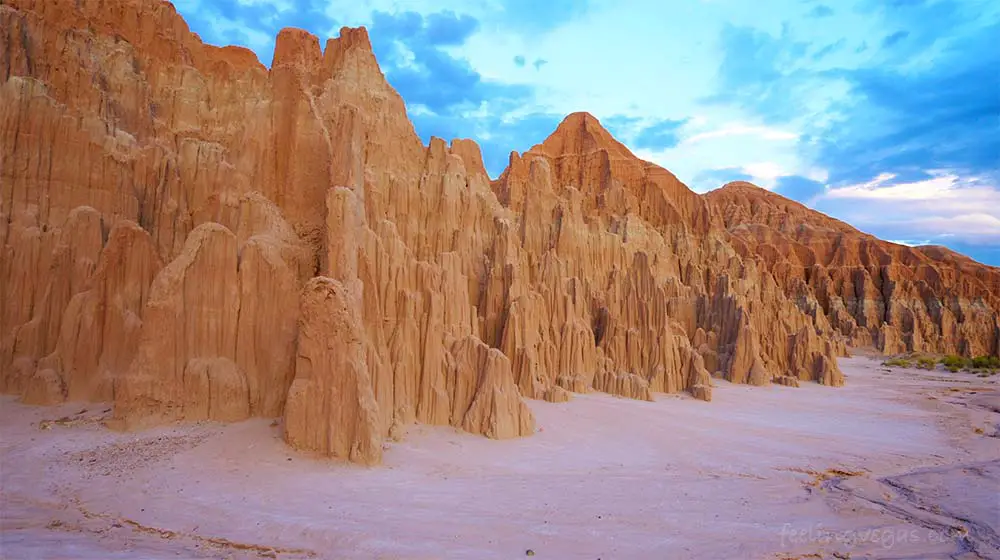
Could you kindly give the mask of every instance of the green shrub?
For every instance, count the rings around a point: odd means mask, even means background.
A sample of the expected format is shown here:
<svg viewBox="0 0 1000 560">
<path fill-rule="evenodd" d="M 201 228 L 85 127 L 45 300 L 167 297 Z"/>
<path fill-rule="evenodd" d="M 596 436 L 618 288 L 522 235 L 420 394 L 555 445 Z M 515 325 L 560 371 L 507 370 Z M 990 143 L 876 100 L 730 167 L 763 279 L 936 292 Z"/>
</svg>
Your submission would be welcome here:
<svg viewBox="0 0 1000 560">
<path fill-rule="evenodd" d="M 969 361 L 965 358 L 960 356 L 954 355 L 949 355 L 941 358 L 940 363 L 944 365 L 944 366 L 951 371 L 956 371 L 956 370 L 966 366 Z"/>
<path fill-rule="evenodd" d="M 893 367 L 910 368 L 912 365 L 910 361 L 904 358 L 892 358 L 882 363 L 883 365 L 889 367 Z"/>
<path fill-rule="evenodd" d="M 961 371 L 961 367 L 957 365 L 949 365 L 945 367 L 951 372 L 954 373 Z"/>
<path fill-rule="evenodd" d="M 947 369 L 954 372 L 960 369 L 974 370 L 993 369 L 1000 369 L 1000 358 L 993 356 L 980 356 L 973 358 L 966 358 L 955 355 L 949 355 L 940 359 L 940 363 Z"/>
<path fill-rule="evenodd" d="M 926 357 L 920 357 L 917 361 L 917 367 L 921 369 L 929 370 L 933 370 L 935 367 L 937 362 L 934 358 Z"/>
<path fill-rule="evenodd" d="M 1000 358 L 993 356 L 980 356 L 972 359 L 971 364 L 972 367 L 977 369 L 1000 368 Z"/>
</svg>

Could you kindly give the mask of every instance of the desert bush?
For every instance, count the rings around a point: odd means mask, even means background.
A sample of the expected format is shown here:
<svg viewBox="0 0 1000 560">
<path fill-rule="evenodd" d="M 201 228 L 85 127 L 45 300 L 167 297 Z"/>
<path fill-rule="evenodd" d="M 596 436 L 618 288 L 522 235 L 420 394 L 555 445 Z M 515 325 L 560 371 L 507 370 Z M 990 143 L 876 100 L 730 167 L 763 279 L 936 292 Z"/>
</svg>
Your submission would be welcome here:
<svg viewBox="0 0 1000 560">
<path fill-rule="evenodd" d="M 955 355 L 949 355 L 941 358 L 940 363 L 944 365 L 950 371 L 956 371 L 961 368 L 966 367 L 968 360 L 963 357 Z"/>
<path fill-rule="evenodd" d="M 910 361 L 904 358 L 899 357 L 895 358 L 892 358 L 883 362 L 883 365 L 889 367 L 893 367 L 910 368 L 912 365 Z"/>
<path fill-rule="evenodd" d="M 917 367 L 921 369 L 929 370 L 933 370 L 938 362 L 934 358 L 928 357 L 921 357 L 917 359 Z"/>
<path fill-rule="evenodd" d="M 993 356 L 979 356 L 971 359 L 971 367 L 978 369 L 991 369 L 1000 368 L 1000 358 Z"/>
</svg>

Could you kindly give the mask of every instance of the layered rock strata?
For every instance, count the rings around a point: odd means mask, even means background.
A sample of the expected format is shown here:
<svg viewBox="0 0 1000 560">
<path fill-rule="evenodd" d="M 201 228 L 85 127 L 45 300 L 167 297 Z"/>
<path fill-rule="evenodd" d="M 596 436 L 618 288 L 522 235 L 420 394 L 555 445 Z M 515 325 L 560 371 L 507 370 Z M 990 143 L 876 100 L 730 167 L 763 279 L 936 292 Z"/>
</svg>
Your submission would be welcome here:
<svg viewBox="0 0 1000 560">
<path fill-rule="evenodd" d="M 705 195 L 715 216 L 735 238 L 733 244 L 744 258 L 754 258 L 770 271 L 781 288 L 806 313 L 814 316 L 817 327 L 840 334 L 851 346 L 873 346 L 886 354 L 918 352 L 972 356 L 997 355 L 1000 350 L 1000 269 L 981 264 L 945 248 L 936 246 L 911 247 L 883 241 L 788 199 L 743 182 L 735 182 Z"/>
</svg>

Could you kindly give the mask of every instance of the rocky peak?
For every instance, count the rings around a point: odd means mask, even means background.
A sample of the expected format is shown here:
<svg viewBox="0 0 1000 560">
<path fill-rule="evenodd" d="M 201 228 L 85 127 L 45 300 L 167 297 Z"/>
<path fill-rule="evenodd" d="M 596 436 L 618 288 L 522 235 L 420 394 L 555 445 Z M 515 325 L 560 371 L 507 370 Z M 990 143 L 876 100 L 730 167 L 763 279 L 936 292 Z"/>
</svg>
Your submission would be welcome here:
<svg viewBox="0 0 1000 560">
<path fill-rule="evenodd" d="M 328 39 L 323 48 L 318 37 L 307 31 L 295 28 L 285 28 L 280 31 L 276 40 L 271 72 L 279 74 L 286 70 L 293 70 L 299 73 L 305 82 L 317 85 L 332 78 L 373 91 L 381 91 L 390 89 L 375 58 L 367 31 L 364 27 L 352 28 L 343 26 L 338 37 Z"/>
<path fill-rule="evenodd" d="M 624 145 L 614 138 L 612 134 L 603 127 L 597 118 L 586 112 L 576 112 L 567 116 L 550 136 L 541 144 L 532 148 L 531 152 L 540 152 L 551 157 L 558 157 L 570 155 L 584 155 L 599 151 L 603 151 L 614 157 L 636 158 L 633 153 Z"/>
<path fill-rule="evenodd" d="M 341 27 L 339 39 L 331 39 L 331 41 L 336 41 L 339 47 L 345 50 L 352 48 L 357 48 L 365 51 L 372 52 L 372 47 L 368 33 L 366 28 L 362 26 L 357 28 L 345 27 Z"/>
<path fill-rule="evenodd" d="M 276 39 L 272 67 L 277 68 L 287 65 L 311 67 L 317 64 L 323 58 L 318 37 L 304 30 L 295 28 L 284 28 L 278 34 Z"/>
<path fill-rule="evenodd" d="M 326 48 L 321 51 L 319 38 L 308 31 L 296 28 L 282 28 L 277 36 L 273 61 L 275 66 L 291 63 L 315 63 L 324 58 L 328 61 L 335 60 L 342 57 L 346 52 L 355 51 L 361 54 L 372 54 L 372 46 L 366 28 L 362 27 L 354 28 L 342 27 L 339 37 L 327 39 Z"/>
<path fill-rule="evenodd" d="M 737 192 L 741 191 L 746 192 L 759 192 L 762 194 L 769 191 L 750 182 L 739 180 L 735 181 L 731 181 L 723 185 L 719 190 L 724 189 L 728 191 L 733 191 Z"/>
<path fill-rule="evenodd" d="M 587 112 L 576 112 L 567 116 L 547 139 L 524 154 L 512 153 L 508 169 L 492 184 L 500 202 L 516 210 L 520 209 L 528 192 L 545 193 L 554 189 L 556 196 L 570 196 L 565 188 L 570 187 L 582 197 L 581 208 L 587 220 L 604 221 L 606 227 L 615 229 L 619 220 L 630 214 L 640 217 L 657 228 L 673 224 L 704 232 L 709 229 L 709 216 L 704 201 L 668 171 L 657 165 L 639 158 L 602 126 L 597 118 Z"/>
<path fill-rule="evenodd" d="M 804 224 L 814 228 L 833 231 L 840 231 L 856 235 L 863 235 L 850 225 L 811 209 L 796 201 L 746 181 L 732 181 L 719 188 L 705 194 L 704 198 L 708 201 L 714 213 L 719 216 L 728 227 L 735 227 L 741 224 L 765 224 L 771 226 L 777 224 L 786 229 L 794 229 Z"/>
</svg>

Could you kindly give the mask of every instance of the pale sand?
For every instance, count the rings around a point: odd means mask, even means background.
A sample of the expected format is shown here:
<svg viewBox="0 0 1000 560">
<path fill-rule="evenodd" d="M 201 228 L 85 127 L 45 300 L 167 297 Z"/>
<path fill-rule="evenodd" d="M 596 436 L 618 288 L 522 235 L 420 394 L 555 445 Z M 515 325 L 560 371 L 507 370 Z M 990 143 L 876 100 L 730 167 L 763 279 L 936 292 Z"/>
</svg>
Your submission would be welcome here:
<svg viewBox="0 0 1000 560">
<path fill-rule="evenodd" d="M 564 405 L 530 401 L 541 431 L 528 439 L 497 442 L 443 428 L 416 427 L 386 451 L 384 467 L 368 469 L 301 456 L 282 445 L 278 425 L 259 420 L 226 426 L 211 424 L 178 426 L 131 434 L 112 433 L 96 422 L 109 407 L 77 404 L 53 408 L 25 407 L 8 397 L 0 402 L 2 470 L 2 555 L 6 558 L 191 558 L 195 557 L 442 558 L 524 558 L 529 548 L 541 559 L 704 558 L 1000 558 L 1000 460 L 998 376 L 986 380 L 967 373 L 884 371 L 875 361 L 857 357 L 841 361 L 849 383 L 839 390 L 806 383 L 802 388 L 737 386 L 718 381 L 711 404 L 680 395 L 659 395 L 653 404 L 596 394 L 580 395 Z M 64 416 L 76 419 L 68 425 L 41 423 Z"/>
</svg>

